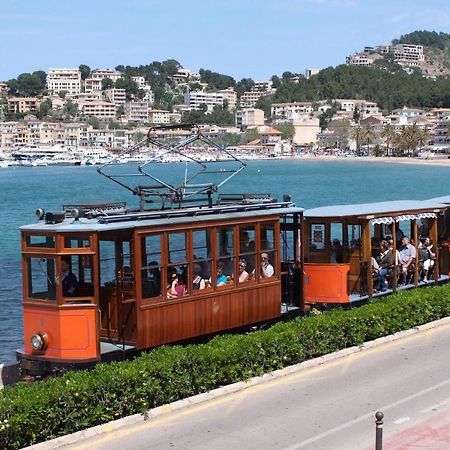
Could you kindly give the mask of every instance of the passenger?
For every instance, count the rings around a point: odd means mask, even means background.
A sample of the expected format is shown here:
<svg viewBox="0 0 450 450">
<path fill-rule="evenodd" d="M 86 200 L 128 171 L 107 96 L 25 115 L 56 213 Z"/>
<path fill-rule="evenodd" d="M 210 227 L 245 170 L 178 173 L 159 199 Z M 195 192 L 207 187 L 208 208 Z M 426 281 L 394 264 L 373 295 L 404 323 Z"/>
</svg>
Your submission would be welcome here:
<svg viewBox="0 0 450 450">
<path fill-rule="evenodd" d="M 247 231 L 242 231 L 240 237 L 240 253 L 246 253 L 250 250 L 248 250 L 249 242 L 249 235 Z"/>
<path fill-rule="evenodd" d="M 239 283 L 241 283 L 247 281 L 249 277 L 249 273 L 246 271 L 246 267 L 247 265 L 245 260 L 244 259 L 240 259 L 238 263 L 239 273 Z"/>
<path fill-rule="evenodd" d="M 339 239 L 335 238 L 332 242 L 331 261 L 331 263 L 342 263 L 343 261 L 343 251 L 342 246 Z"/>
<path fill-rule="evenodd" d="M 415 247 L 411 245 L 409 237 L 405 236 L 402 239 L 402 246 L 399 252 L 400 256 L 400 260 L 401 270 L 400 280 L 402 284 L 406 284 L 408 276 L 408 271 L 412 269 L 414 265 L 416 257 L 416 251 Z"/>
<path fill-rule="evenodd" d="M 274 269 L 272 265 L 269 262 L 268 254 L 266 253 L 261 253 L 260 260 L 261 258 L 260 269 L 260 276 L 263 278 L 268 278 L 273 276 L 274 274 Z"/>
<path fill-rule="evenodd" d="M 198 264 L 194 264 L 193 267 L 193 272 L 194 276 L 193 283 L 193 290 L 201 290 L 206 288 L 206 284 L 204 279 L 203 279 L 201 275 L 202 269 L 200 265 Z"/>
<path fill-rule="evenodd" d="M 395 236 L 397 249 L 401 248 L 404 235 L 403 231 L 400 229 L 399 222 L 396 222 L 395 227 Z"/>
<path fill-rule="evenodd" d="M 378 289 L 382 292 L 386 291 L 386 276 L 392 269 L 395 265 L 395 257 L 393 249 L 387 241 L 383 240 L 380 244 L 380 248 L 381 252 L 380 257 L 378 264 L 379 268 L 379 284 Z"/>
<path fill-rule="evenodd" d="M 224 249 L 220 251 L 220 259 L 224 264 L 224 273 L 227 277 L 232 275 L 234 270 L 233 265 L 233 261 L 231 257 L 229 252 Z"/>
<path fill-rule="evenodd" d="M 170 283 L 167 290 L 167 298 L 171 299 L 175 298 L 180 297 L 186 294 L 186 287 L 181 278 L 177 273 L 172 273 L 170 280 Z"/>
<path fill-rule="evenodd" d="M 220 260 L 217 264 L 217 271 L 216 286 L 223 286 L 227 284 L 227 277 L 224 273 L 225 268 L 225 264 L 221 261 Z"/>
<path fill-rule="evenodd" d="M 422 254 L 423 263 L 424 277 L 423 279 L 426 283 L 430 277 L 432 271 L 434 266 L 437 254 L 436 247 L 432 243 L 432 238 L 426 237 L 423 244 L 423 248 L 427 251 Z"/>
<path fill-rule="evenodd" d="M 158 262 L 153 260 L 149 265 L 149 283 L 148 292 L 146 292 L 146 297 L 157 297 L 161 295 L 161 275 Z"/>
<path fill-rule="evenodd" d="M 71 257 L 62 257 L 62 274 L 61 278 L 62 280 L 63 296 L 70 297 L 75 296 L 75 293 L 78 283 L 76 276 L 72 273 L 71 268 Z"/>
</svg>

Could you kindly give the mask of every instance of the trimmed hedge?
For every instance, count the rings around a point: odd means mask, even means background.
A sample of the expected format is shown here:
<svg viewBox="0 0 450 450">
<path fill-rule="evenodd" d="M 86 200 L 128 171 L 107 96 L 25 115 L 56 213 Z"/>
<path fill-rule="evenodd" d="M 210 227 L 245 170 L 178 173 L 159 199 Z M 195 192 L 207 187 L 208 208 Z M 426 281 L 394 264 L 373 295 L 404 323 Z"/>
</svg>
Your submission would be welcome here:
<svg viewBox="0 0 450 450">
<path fill-rule="evenodd" d="M 0 448 L 15 449 L 54 438 L 136 413 L 144 413 L 154 407 L 210 390 L 223 385 L 240 381 L 316 357 L 416 326 L 450 315 L 450 285 L 398 293 L 393 296 L 374 301 L 359 308 L 348 310 L 336 309 L 317 316 L 311 316 L 277 324 L 267 330 L 243 335 L 218 336 L 206 344 L 199 345 L 162 347 L 140 356 L 132 361 L 100 364 L 90 371 L 69 372 L 63 376 L 32 384 L 19 384 L 13 388 L 5 388 L 0 393 Z"/>
</svg>

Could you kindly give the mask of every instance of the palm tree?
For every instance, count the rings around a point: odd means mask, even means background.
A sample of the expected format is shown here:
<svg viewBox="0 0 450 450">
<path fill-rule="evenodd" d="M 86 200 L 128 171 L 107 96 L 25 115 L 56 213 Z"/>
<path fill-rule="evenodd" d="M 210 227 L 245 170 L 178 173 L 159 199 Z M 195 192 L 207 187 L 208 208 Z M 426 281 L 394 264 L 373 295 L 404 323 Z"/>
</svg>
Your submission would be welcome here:
<svg viewBox="0 0 450 450">
<path fill-rule="evenodd" d="M 385 140 L 386 144 L 385 156 L 389 156 L 389 152 L 390 144 L 395 140 L 396 134 L 395 127 L 390 124 L 386 124 L 381 134 L 381 137 Z"/>
<path fill-rule="evenodd" d="M 351 135 L 351 136 L 356 142 L 357 155 L 360 156 L 360 148 L 361 140 L 363 136 L 363 129 L 359 126 L 358 126 L 352 130 Z"/>
<path fill-rule="evenodd" d="M 375 134 L 372 126 L 370 125 L 366 125 L 363 127 L 362 134 L 363 137 L 367 143 L 367 150 L 369 154 L 369 149 L 370 143 L 374 140 L 375 136 Z"/>
<path fill-rule="evenodd" d="M 422 146 L 426 145 L 428 143 L 429 139 L 429 133 L 425 128 L 421 128 L 417 127 L 415 130 L 416 141 L 419 146 L 419 153 L 421 152 Z"/>
</svg>

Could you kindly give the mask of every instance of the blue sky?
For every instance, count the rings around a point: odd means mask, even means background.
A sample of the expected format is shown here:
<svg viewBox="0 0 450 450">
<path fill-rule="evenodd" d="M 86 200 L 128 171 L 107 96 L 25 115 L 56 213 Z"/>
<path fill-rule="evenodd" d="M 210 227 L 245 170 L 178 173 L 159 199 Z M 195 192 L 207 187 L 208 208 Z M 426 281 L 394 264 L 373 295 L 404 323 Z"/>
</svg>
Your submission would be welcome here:
<svg viewBox="0 0 450 450">
<path fill-rule="evenodd" d="M 170 0 L 0 0 L 0 80 L 7 80 L 23 73 L 55 67 L 77 67 L 82 63 L 94 68 L 113 68 L 118 65 L 139 65 L 172 58 L 178 60 L 183 67 L 195 70 L 202 68 L 233 76 L 236 80 L 246 77 L 262 80 L 285 71 L 303 73 L 306 67 L 327 67 L 344 63 L 347 55 L 369 45 L 389 43 L 395 37 L 416 30 L 450 31 L 450 1 L 444 0 Z"/>
</svg>

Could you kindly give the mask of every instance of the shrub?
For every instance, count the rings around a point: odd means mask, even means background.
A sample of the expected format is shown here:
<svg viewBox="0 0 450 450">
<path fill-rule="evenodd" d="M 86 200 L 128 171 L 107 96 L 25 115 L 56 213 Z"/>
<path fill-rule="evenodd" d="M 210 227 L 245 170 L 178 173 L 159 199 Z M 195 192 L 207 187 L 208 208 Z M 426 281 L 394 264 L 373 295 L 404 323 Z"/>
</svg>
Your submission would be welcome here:
<svg viewBox="0 0 450 450">
<path fill-rule="evenodd" d="M 63 376 L 32 384 L 19 384 L 13 388 L 5 388 L 0 393 L 0 448 L 15 449 L 50 439 L 136 413 L 143 413 L 154 407 L 213 389 L 219 386 L 243 380 L 312 358 L 406 329 L 450 315 L 450 285 L 398 293 L 393 296 L 373 301 L 361 307 L 348 310 L 334 309 L 321 315 L 298 318 L 288 322 L 281 322 L 265 331 L 259 331 L 244 335 L 228 335 L 216 337 L 206 344 L 200 345 L 162 347 L 141 355 L 133 361 L 99 364 L 90 371 L 69 372 Z"/>
</svg>

